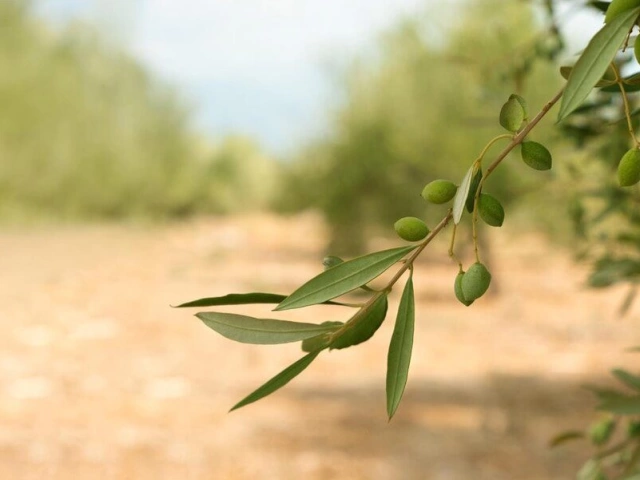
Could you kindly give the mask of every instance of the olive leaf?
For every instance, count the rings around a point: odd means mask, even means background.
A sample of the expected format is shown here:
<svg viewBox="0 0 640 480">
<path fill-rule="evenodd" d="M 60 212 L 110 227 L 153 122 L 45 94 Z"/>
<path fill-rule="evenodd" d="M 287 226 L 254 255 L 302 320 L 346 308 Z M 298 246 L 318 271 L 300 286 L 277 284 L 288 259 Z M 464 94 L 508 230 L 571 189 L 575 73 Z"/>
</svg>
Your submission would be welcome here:
<svg viewBox="0 0 640 480">
<path fill-rule="evenodd" d="M 289 343 L 304 340 L 335 329 L 331 326 L 271 319 L 261 319 L 229 313 L 202 312 L 195 315 L 210 328 L 225 337 L 241 343 L 256 344 L 276 344 Z"/>
<path fill-rule="evenodd" d="M 301 345 L 301 349 L 306 352 L 312 352 L 318 350 L 322 350 L 328 348 L 333 340 L 332 333 L 340 329 L 344 324 L 344 322 L 334 321 L 330 321 L 328 322 L 323 322 L 323 326 L 325 325 L 333 328 L 329 331 L 321 334 L 304 340 Z"/>
<path fill-rule="evenodd" d="M 483 173 L 481 168 L 478 169 L 471 180 L 469 190 L 465 204 L 466 208 L 469 213 L 473 213 L 475 205 L 475 200 L 476 194 L 481 182 L 483 177 Z"/>
<path fill-rule="evenodd" d="M 239 402 L 229 410 L 232 411 L 247 405 L 263 398 L 280 389 L 305 370 L 319 354 L 321 351 L 315 351 L 308 354 L 297 361 L 275 376 Z"/>
<path fill-rule="evenodd" d="M 602 78 L 640 13 L 640 7 L 620 13 L 595 34 L 571 71 L 562 99 L 557 121 L 562 120 L 575 110 L 584 101 L 598 81 Z"/>
<path fill-rule="evenodd" d="M 460 222 L 464 209 L 467 199 L 473 177 L 475 173 L 475 163 L 467 171 L 459 187 L 454 199 L 453 208 L 453 220 L 456 225 Z"/>
<path fill-rule="evenodd" d="M 377 252 L 346 261 L 327 270 L 308 281 L 280 303 L 274 310 L 278 311 L 304 307 L 325 302 L 325 301 L 339 296 L 364 285 L 381 274 L 413 250 L 416 246 L 406 246 Z"/>
<path fill-rule="evenodd" d="M 549 447 L 553 448 L 574 440 L 582 439 L 586 438 L 584 432 L 580 431 L 573 430 L 571 431 L 566 431 L 559 434 L 552 438 L 549 442 Z"/>
<path fill-rule="evenodd" d="M 619 380 L 627 386 L 632 389 L 640 392 L 640 377 L 632 374 L 624 370 L 620 369 L 614 369 L 611 373 Z"/>
<path fill-rule="evenodd" d="M 240 305 L 251 304 L 277 304 L 283 301 L 288 296 L 284 295 L 258 292 L 238 294 L 229 294 L 224 296 L 203 298 L 178 305 L 173 308 L 207 307 L 216 306 Z M 333 305 L 348 306 L 339 302 L 328 301 L 322 303 Z"/>
<path fill-rule="evenodd" d="M 342 349 L 362 343 L 370 339 L 379 328 L 383 322 L 386 316 L 388 305 L 387 295 L 379 292 L 369 303 L 362 308 L 346 323 L 338 330 L 331 334 L 332 340 L 329 346 L 330 349 Z"/>
<path fill-rule="evenodd" d="M 405 285 L 401 299 L 388 353 L 386 385 L 387 401 L 387 412 L 390 420 L 393 417 L 401 401 L 407 381 L 412 352 L 415 318 L 415 303 L 412 276 L 411 274 Z"/>
<path fill-rule="evenodd" d="M 611 398 L 600 403 L 596 409 L 610 412 L 619 415 L 636 415 L 640 414 L 640 396 L 626 396 L 620 395 L 615 398 Z"/>
</svg>

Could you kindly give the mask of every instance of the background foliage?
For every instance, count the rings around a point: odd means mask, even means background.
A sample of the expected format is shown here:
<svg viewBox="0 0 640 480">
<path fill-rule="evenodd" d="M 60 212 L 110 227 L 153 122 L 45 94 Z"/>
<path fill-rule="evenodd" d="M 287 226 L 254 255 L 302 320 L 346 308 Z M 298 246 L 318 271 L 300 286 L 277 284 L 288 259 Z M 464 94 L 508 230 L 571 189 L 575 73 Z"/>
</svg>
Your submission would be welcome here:
<svg viewBox="0 0 640 480">
<path fill-rule="evenodd" d="M 80 25 L 73 25 L 61 31 L 52 30 L 36 20 L 30 9 L 30 3 L 22 0 L 8 0 L 0 3 L 0 159 L 0 217 L 13 220 L 27 217 L 74 218 L 177 217 L 200 212 L 224 213 L 263 206 L 276 171 L 271 162 L 250 139 L 232 138 L 213 146 L 195 134 L 190 124 L 190 111 L 173 88 L 155 79 L 130 56 L 102 41 L 94 32 Z"/>
</svg>

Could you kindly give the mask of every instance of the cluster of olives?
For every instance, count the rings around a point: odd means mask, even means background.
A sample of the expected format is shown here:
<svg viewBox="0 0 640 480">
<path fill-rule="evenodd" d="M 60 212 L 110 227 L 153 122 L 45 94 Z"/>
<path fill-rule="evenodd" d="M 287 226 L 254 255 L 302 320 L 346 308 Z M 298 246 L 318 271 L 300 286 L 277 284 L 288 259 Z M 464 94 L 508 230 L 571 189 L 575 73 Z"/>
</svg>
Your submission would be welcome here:
<svg viewBox="0 0 640 480">
<path fill-rule="evenodd" d="M 473 212 L 475 207 L 480 218 L 489 226 L 500 227 L 504 223 L 505 211 L 499 200 L 490 194 L 478 191 L 482 178 L 482 170 L 478 169 L 471 183 L 465 204 L 468 211 Z M 481 262 L 475 262 L 466 272 L 461 269 L 456 278 L 454 287 L 456 298 L 467 307 L 487 292 L 491 281 L 491 274 Z M 528 119 L 527 103 L 520 95 L 512 94 L 501 108 L 499 119 L 500 125 L 513 134 L 521 132 Z M 536 170 L 549 170 L 552 166 L 552 155 L 542 144 L 532 141 L 522 141 L 520 145 L 521 157 L 525 164 Z M 422 192 L 422 197 L 430 203 L 438 205 L 445 204 L 453 200 L 458 191 L 458 186 L 449 180 L 439 179 L 426 184 Z M 415 242 L 424 240 L 431 231 L 422 219 L 410 216 L 399 219 L 394 226 L 396 232 L 403 240 Z M 640 151 L 638 151 L 638 161 L 637 176 L 640 181 Z"/>
</svg>

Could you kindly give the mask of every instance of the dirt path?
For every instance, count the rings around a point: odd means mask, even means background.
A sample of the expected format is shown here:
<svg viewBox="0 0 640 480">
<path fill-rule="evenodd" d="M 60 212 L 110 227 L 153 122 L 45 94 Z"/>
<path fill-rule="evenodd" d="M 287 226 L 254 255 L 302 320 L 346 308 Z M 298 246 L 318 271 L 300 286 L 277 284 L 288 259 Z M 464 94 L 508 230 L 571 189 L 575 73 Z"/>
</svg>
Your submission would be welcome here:
<svg viewBox="0 0 640 480">
<path fill-rule="evenodd" d="M 203 296 L 254 290 L 288 292 L 319 271 L 325 232 L 313 216 L 284 219 L 261 216 L 148 228 L 119 226 L 72 227 L 0 233 L 0 322 L 0 479 L 244 480 L 249 479 L 410 479 L 542 480 L 571 478 L 587 451 L 576 447 L 550 451 L 545 441 L 561 429 L 580 427 L 591 415 L 592 399 L 578 385 L 603 379 L 611 366 L 634 368 L 634 357 L 622 349 L 639 342 L 635 335 L 640 305 L 623 321 L 612 316 L 625 291 L 594 292 L 580 289 L 584 273 L 534 235 L 513 242 L 508 232 L 496 240 L 500 256 L 493 272 L 501 281 L 501 296 L 481 300 L 468 310 L 453 301 L 451 290 L 455 269 L 448 263 L 422 262 L 416 273 L 418 321 L 411 374 L 404 401 L 391 424 L 385 418 L 384 376 L 391 321 L 371 341 L 361 347 L 322 355 L 307 372 L 274 396 L 232 414 L 225 413 L 233 403 L 301 355 L 296 346 L 258 347 L 234 344 L 207 329 L 187 311 L 170 309 L 168 305 Z M 344 317 L 335 307 L 314 307 L 312 319 L 297 311 L 279 317 L 317 321 Z M 254 307 L 240 310 L 266 316 L 269 308 Z"/>
</svg>

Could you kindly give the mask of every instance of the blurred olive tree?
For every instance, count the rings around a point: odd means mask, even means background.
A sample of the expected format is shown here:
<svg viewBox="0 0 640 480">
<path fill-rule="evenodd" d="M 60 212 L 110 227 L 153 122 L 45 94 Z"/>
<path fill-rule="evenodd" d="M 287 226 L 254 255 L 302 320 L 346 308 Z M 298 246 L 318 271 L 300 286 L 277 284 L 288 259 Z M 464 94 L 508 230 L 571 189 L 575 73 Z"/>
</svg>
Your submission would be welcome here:
<svg viewBox="0 0 640 480">
<path fill-rule="evenodd" d="M 271 163 L 250 140 L 233 139 L 212 147 L 192 132 L 189 111 L 173 89 L 155 79 L 131 57 L 106 44 L 87 26 L 72 25 L 61 31 L 51 29 L 36 19 L 25 0 L 3 0 L 0 6 L 0 218 L 22 218 L 29 216 L 56 218 L 176 217 L 202 212 L 225 213 L 262 205 L 269 188 L 255 189 L 257 175 L 266 186 L 277 170 Z"/>
<path fill-rule="evenodd" d="M 380 225 L 387 231 L 398 217 L 409 215 L 431 218 L 419 193 L 423 185 L 436 178 L 448 178 L 459 183 L 458 176 L 481 149 L 488 136 L 500 129 L 497 118 L 487 118 L 485 113 L 498 111 L 508 88 L 519 92 L 535 104 L 544 100 L 561 84 L 555 66 L 538 60 L 542 49 L 547 49 L 547 56 L 553 56 L 561 47 L 535 20 L 536 14 L 529 3 L 477 0 L 469 3 L 462 17 L 451 23 L 450 31 L 442 32 L 430 15 L 408 19 L 382 36 L 375 56 L 359 60 L 345 75 L 345 101 L 336 116 L 331 134 L 307 147 L 289 168 L 277 207 L 286 213 L 314 207 L 323 213 L 331 229 L 330 252 L 351 254 L 364 251 L 367 234 Z M 520 164 L 503 169 L 490 183 L 492 191 L 507 204 L 513 197 L 513 193 L 527 188 L 520 179 Z M 503 13 L 494 15 L 497 8 Z"/>
</svg>

